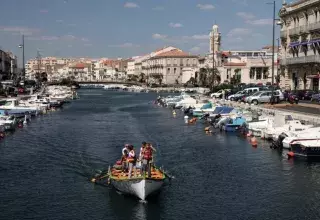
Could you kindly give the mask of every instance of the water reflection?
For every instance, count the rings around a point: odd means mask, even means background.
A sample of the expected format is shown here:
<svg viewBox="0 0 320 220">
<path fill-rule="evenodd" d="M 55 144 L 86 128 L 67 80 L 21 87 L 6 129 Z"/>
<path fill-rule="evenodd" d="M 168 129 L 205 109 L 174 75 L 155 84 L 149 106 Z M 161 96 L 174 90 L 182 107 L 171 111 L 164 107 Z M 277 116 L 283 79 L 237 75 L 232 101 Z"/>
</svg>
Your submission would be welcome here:
<svg viewBox="0 0 320 220">
<path fill-rule="evenodd" d="M 145 220 L 149 219 L 156 220 L 160 220 L 161 210 L 158 203 L 159 201 L 159 193 L 153 196 L 148 198 L 147 202 L 143 202 L 132 196 L 122 194 L 118 192 L 113 188 L 110 188 L 109 196 L 110 198 L 109 202 L 112 209 L 114 215 L 120 219 L 124 219 L 126 220 L 130 219 L 139 220 Z"/>
</svg>

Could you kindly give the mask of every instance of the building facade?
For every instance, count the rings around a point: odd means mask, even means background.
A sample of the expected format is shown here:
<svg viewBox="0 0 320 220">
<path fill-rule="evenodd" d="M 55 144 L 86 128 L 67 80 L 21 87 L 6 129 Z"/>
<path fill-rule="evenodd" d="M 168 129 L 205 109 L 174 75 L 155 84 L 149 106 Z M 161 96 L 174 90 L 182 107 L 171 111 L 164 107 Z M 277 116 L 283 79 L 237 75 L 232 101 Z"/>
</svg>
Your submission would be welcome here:
<svg viewBox="0 0 320 220">
<path fill-rule="evenodd" d="M 281 86 L 287 89 L 295 90 L 298 89 L 306 89 L 319 90 L 320 66 L 320 0 L 302 0 L 287 4 L 285 2 L 280 10 L 279 14 L 281 21 L 281 34 L 280 32 L 282 50 L 281 59 Z"/>
<path fill-rule="evenodd" d="M 0 50 L 0 80 L 10 79 L 15 75 L 17 74 L 17 57 L 13 55 L 13 53 Z"/>
<path fill-rule="evenodd" d="M 194 68 L 196 70 L 198 67 L 198 57 L 194 55 L 191 55 L 179 49 L 175 49 L 163 52 L 156 55 L 144 61 L 142 65 L 144 73 L 147 77 L 149 83 L 163 84 L 170 85 L 186 83 L 192 77 L 192 74 L 190 74 L 190 68 Z M 182 75 L 186 72 L 190 78 L 188 79 Z M 188 72 L 187 69 L 184 72 L 184 68 L 188 68 Z"/>
<path fill-rule="evenodd" d="M 215 68 L 216 76 L 214 80 L 215 85 L 222 83 L 231 83 L 236 84 L 243 83 L 250 84 L 248 83 L 257 84 L 268 84 L 272 82 L 272 46 L 265 47 L 260 50 L 254 51 L 250 51 L 246 50 L 242 51 L 221 51 L 221 35 L 219 31 L 219 27 L 217 25 L 213 25 L 212 30 L 209 35 L 210 39 L 209 43 L 210 53 L 203 57 L 199 58 L 199 74 L 208 73 L 207 79 L 209 79 L 212 74 L 213 67 Z M 278 63 L 278 54 L 279 48 L 275 48 L 275 54 L 274 59 L 275 63 L 274 72 L 274 84 L 276 82 L 279 64 Z M 209 80 L 213 83 L 213 78 Z M 198 77 L 198 82 L 201 77 Z"/>
</svg>

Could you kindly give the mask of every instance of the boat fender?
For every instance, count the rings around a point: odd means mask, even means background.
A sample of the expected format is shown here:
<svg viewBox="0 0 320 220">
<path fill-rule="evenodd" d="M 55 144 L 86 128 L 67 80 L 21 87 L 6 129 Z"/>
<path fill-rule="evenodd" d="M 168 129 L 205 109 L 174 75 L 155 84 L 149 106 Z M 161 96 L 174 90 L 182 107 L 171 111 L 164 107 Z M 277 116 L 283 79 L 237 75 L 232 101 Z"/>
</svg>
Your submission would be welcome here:
<svg viewBox="0 0 320 220">
<path fill-rule="evenodd" d="M 257 141 L 255 137 L 252 137 L 250 141 L 252 146 L 255 147 L 258 145 Z"/>
<path fill-rule="evenodd" d="M 287 153 L 288 158 L 290 158 L 294 157 L 294 152 L 291 151 Z"/>
<path fill-rule="evenodd" d="M 4 138 L 5 136 L 6 135 L 2 132 L 0 132 L 0 138 Z"/>
</svg>

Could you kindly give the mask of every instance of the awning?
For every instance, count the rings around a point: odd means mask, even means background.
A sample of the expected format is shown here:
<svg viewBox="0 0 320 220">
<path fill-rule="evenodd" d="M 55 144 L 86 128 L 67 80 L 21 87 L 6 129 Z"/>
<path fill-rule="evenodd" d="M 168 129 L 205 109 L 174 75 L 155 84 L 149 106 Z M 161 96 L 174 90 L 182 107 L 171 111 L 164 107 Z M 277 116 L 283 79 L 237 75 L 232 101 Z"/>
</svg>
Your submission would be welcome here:
<svg viewBox="0 0 320 220">
<path fill-rule="evenodd" d="M 320 79 L 320 74 L 315 74 L 317 75 L 308 75 L 307 78 L 318 79 Z"/>
<path fill-rule="evenodd" d="M 320 39 L 316 39 L 307 41 L 299 42 L 293 42 L 289 44 L 290 47 L 294 47 L 298 46 L 309 45 L 315 43 L 320 43 Z"/>
</svg>

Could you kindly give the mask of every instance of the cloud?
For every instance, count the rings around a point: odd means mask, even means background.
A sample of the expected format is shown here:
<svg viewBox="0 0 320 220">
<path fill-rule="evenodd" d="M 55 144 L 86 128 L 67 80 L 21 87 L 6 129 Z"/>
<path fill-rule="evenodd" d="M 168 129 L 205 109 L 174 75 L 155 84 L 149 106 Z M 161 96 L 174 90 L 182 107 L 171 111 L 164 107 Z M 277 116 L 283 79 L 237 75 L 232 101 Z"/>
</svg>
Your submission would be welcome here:
<svg viewBox="0 0 320 220">
<path fill-rule="evenodd" d="M 138 45 L 131 43 L 122 43 L 124 44 L 116 45 L 109 45 L 109 47 L 126 48 L 133 48 L 140 47 L 140 45 Z"/>
<path fill-rule="evenodd" d="M 248 1 L 246 0 L 232 0 L 233 3 L 242 4 L 240 5 L 248 6 Z"/>
<path fill-rule="evenodd" d="M 125 8 L 139 8 L 139 5 L 135 3 L 131 2 L 126 2 L 124 5 Z"/>
<path fill-rule="evenodd" d="M 194 40 L 205 40 L 209 39 L 209 35 L 195 35 L 188 37 L 188 36 L 186 37 Z"/>
<path fill-rule="evenodd" d="M 160 6 L 155 6 L 157 7 L 152 8 L 152 10 L 159 11 L 164 10 L 164 7 Z"/>
<path fill-rule="evenodd" d="M 78 38 L 76 36 L 72 35 L 64 35 L 66 36 L 62 36 L 61 39 L 70 40 L 75 40 Z"/>
<path fill-rule="evenodd" d="M 241 28 L 235 28 L 231 30 L 230 30 L 227 35 L 227 37 L 234 38 L 243 36 L 247 36 L 251 34 L 252 34 L 252 30 L 251 29 Z"/>
<path fill-rule="evenodd" d="M 86 47 L 89 47 L 93 45 L 89 43 L 87 43 L 83 45 Z"/>
<path fill-rule="evenodd" d="M 250 20 L 255 18 L 255 16 L 253 14 L 245 12 L 238 12 L 237 15 L 238 16 L 245 20 Z"/>
<path fill-rule="evenodd" d="M 272 25 L 273 22 L 272 19 L 258 19 L 256 20 L 248 20 L 247 23 L 253 25 L 261 26 L 268 25 Z"/>
<path fill-rule="evenodd" d="M 63 23 L 63 20 L 56 20 L 57 23 Z"/>
<path fill-rule="evenodd" d="M 173 28 L 180 28 L 184 26 L 180 23 L 171 23 L 173 22 L 169 23 L 169 26 Z"/>
<path fill-rule="evenodd" d="M 187 43 L 191 41 L 201 41 L 206 40 L 206 42 L 209 38 L 209 36 L 207 35 L 200 35 L 182 36 L 170 36 L 156 33 L 158 34 L 152 34 L 152 38 L 156 40 L 160 40 L 171 43 Z"/>
<path fill-rule="evenodd" d="M 73 23 L 69 23 L 71 24 L 67 24 L 67 26 L 74 27 L 77 25 Z"/>
<path fill-rule="evenodd" d="M 153 34 L 152 37 L 154 39 L 166 39 L 167 37 L 167 35 L 164 35 L 156 33 L 157 34 Z"/>
<path fill-rule="evenodd" d="M 201 51 L 201 48 L 197 46 L 196 46 L 192 48 L 191 47 L 190 52 L 195 53 L 197 53 Z"/>
<path fill-rule="evenodd" d="M 89 39 L 85 38 L 81 38 L 80 40 L 85 42 L 89 42 Z"/>
<path fill-rule="evenodd" d="M 247 24 L 255 25 L 257 26 L 272 25 L 272 19 L 256 19 L 255 20 L 256 16 L 250 13 L 244 12 L 238 12 L 237 15 L 243 19 L 244 19 Z"/>
<path fill-rule="evenodd" d="M 49 11 L 45 9 L 43 9 L 39 11 L 41 12 L 39 13 L 48 13 Z"/>
<path fill-rule="evenodd" d="M 0 26 L 0 31 L 4 32 L 8 32 L 13 34 L 17 34 L 32 35 L 40 32 L 40 29 L 24 27 L 14 26 Z"/>
<path fill-rule="evenodd" d="M 64 35 L 62 36 L 40 36 L 30 37 L 26 38 L 29 40 L 42 41 L 56 41 L 60 40 L 71 41 L 76 41 L 89 42 L 89 39 L 81 37 L 77 37 L 73 35 Z"/>
<path fill-rule="evenodd" d="M 213 10 L 215 7 L 211 4 L 197 4 L 197 7 L 202 10 Z"/>
</svg>

